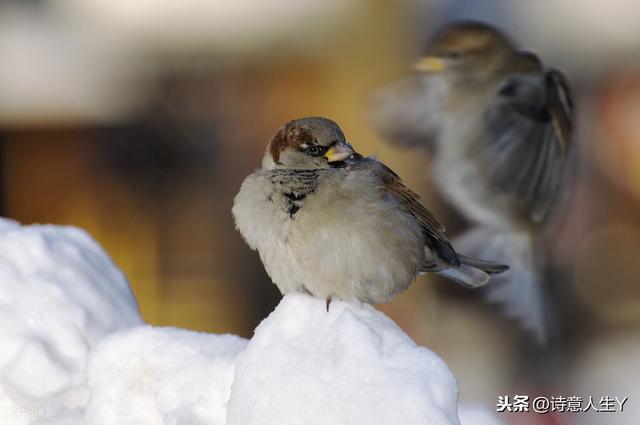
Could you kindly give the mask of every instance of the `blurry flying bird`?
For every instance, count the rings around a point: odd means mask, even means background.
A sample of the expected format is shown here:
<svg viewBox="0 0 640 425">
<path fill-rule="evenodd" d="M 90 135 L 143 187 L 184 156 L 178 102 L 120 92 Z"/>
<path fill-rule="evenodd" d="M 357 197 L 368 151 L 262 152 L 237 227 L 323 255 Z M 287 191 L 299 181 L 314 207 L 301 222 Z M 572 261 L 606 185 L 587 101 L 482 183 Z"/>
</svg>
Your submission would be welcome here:
<svg viewBox="0 0 640 425">
<path fill-rule="evenodd" d="M 424 56 L 415 63 L 413 74 L 382 89 L 374 97 L 371 118 L 381 135 L 397 145 L 426 148 L 432 155 L 432 179 L 442 196 L 475 226 L 456 241 L 458 246 L 474 255 L 501 261 L 511 265 L 511 270 L 498 278 L 486 291 L 487 298 L 503 305 L 508 315 L 517 318 L 541 340 L 546 339 L 552 327 L 545 297 L 543 273 L 545 261 L 543 253 L 537 246 L 552 213 L 557 208 L 559 196 L 564 186 L 571 155 L 573 126 L 571 94 L 567 81 L 560 71 L 544 67 L 535 54 L 517 50 L 509 39 L 496 29 L 482 23 L 466 21 L 451 24 L 438 31 L 428 42 Z"/>
</svg>

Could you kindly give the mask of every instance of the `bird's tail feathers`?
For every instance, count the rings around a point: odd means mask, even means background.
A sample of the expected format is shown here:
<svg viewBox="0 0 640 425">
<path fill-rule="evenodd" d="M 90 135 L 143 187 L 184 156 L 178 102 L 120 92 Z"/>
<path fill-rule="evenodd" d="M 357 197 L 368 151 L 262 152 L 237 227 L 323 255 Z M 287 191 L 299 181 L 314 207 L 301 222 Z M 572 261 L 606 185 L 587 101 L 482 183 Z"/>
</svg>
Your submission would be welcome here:
<svg viewBox="0 0 640 425">
<path fill-rule="evenodd" d="M 478 268 L 464 264 L 460 264 L 460 266 L 452 267 L 435 272 L 439 275 L 467 287 L 472 289 L 484 286 L 491 280 L 491 275 Z"/>
<path fill-rule="evenodd" d="M 493 262 L 458 254 L 460 265 L 447 268 L 436 272 L 439 275 L 456 282 L 468 288 L 474 289 L 486 285 L 491 279 L 491 275 L 501 273 L 509 270 L 509 266 Z"/>
<path fill-rule="evenodd" d="M 498 263 L 491 261 L 485 260 L 464 255 L 458 254 L 458 258 L 461 264 L 473 267 L 481 270 L 489 274 L 496 274 L 503 273 L 511 268 L 507 265 Z"/>
</svg>

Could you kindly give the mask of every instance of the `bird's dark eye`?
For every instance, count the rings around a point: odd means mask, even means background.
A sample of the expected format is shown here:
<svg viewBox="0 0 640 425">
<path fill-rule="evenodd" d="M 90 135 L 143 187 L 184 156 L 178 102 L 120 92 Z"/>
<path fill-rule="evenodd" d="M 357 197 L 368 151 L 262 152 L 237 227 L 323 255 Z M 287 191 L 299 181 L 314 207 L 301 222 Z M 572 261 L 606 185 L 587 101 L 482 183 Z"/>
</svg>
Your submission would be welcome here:
<svg viewBox="0 0 640 425">
<path fill-rule="evenodd" d="M 309 144 L 303 148 L 303 151 L 307 154 L 313 156 L 320 156 L 324 154 L 326 152 L 327 148 L 313 143 Z"/>
</svg>

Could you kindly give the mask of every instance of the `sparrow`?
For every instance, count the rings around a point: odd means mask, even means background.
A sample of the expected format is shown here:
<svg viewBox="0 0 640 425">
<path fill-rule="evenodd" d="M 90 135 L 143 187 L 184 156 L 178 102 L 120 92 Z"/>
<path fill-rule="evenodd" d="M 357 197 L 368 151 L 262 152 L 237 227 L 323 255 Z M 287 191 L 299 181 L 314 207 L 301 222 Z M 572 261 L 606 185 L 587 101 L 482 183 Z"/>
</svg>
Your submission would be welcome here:
<svg viewBox="0 0 640 425">
<path fill-rule="evenodd" d="M 251 249 L 257 250 L 267 273 L 282 293 L 305 293 L 327 300 L 327 309 L 331 299 L 369 303 L 386 303 L 409 286 L 419 274 L 433 272 L 470 288 L 484 286 L 492 275 L 507 270 L 507 266 L 458 254 L 444 235 L 444 228 L 421 202 L 419 196 L 404 185 L 398 175 L 373 157 L 363 157 L 347 142 L 341 128 L 334 122 L 321 116 L 291 120 L 278 130 L 268 144 L 260 168 L 246 178 L 234 200 L 232 211 L 237 228 Z"/>
<path fill-rule="evenodd" d="M 371 115 L 373 124 L 386 139 L 399 145 L 425 148 L 432 157 L 432 179 L 438 192 L 475 227 L 456 241 L 472 255 L 487 256 L 509 263 L 512 269 L 487 290 L 488 298 L 504 305 L 510 316 L 516 317 L 543 339 L 546 325 L 542 275 L 545 262 L 544 254 L 537 246 L 553 212 L 557 210 L 558 200 L 566 181 L 572 158 L 573 106 L 568 82 L 561 72 L 544 66 L 535 54 L 518 50 L 507 36 L 487 24 L 471 21 L 452 23 L 439 31 L 428 41 L 423 57 L 415 63 L 412 74 L 379 91 L 374 97 Z"/>
</svg>

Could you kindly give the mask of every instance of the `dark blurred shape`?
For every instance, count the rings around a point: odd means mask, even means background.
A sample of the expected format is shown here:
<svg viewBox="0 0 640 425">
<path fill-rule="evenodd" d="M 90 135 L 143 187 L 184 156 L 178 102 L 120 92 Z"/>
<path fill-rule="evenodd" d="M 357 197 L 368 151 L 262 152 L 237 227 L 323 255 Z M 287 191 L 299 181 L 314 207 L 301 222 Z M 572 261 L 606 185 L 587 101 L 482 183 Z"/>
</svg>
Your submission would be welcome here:
<svg viewBox="0 0 640 425">
<path fill-rule="evenodd" d="M 158 85 L 160 92 L 147 106 L 147 108 L 136 116 L 130 118 L 128 123 L 98 129 L 95 137 L 101 146 L 100 162 L 109 167 L 114 175 L 124 179 L 140 190 L 141 195 L 157 196 L 170 185 L 188 184 L 189 181 L 208 169 L 218 160 L 215 156 L 216 147 L 220 142 L 217 137 L 214 119 L 201 113 L 196 115 L 188 107 L 188 86 L 181 89 L 179 79 L 175 77 L 168 80 L 162 80 Z"/>
</svg>

